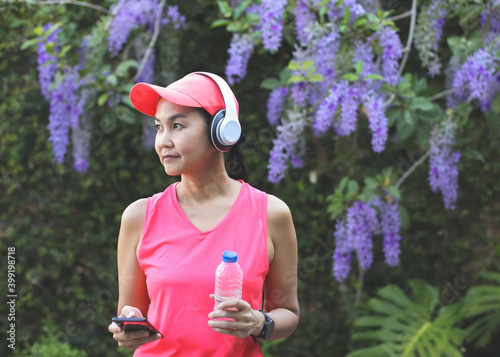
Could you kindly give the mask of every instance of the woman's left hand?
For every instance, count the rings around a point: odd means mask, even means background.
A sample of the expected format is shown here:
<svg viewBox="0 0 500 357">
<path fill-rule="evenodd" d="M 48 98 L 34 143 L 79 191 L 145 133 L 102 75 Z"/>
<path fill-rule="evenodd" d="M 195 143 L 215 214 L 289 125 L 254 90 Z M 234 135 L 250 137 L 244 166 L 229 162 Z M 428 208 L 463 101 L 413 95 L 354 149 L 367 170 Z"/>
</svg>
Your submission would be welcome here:
<svg viewBox="0 0 500 357">
<path fill-rule="evenodd" d="M 265 319 L 264 315 L 258 311 L 252 309 L 249 303 L 243 300 L 234 299 L 223 302 L 219 304 L 218 309 L 213 311 L 208 315 L 209 319 L 208 324 L 211 327 L 217 332 L 242 338 L 245 338 L 251 335 L 256 335 L 260 334 L 264 325 Z M 214 298 L 212 294 L 210 298 Z"/>
</svg>

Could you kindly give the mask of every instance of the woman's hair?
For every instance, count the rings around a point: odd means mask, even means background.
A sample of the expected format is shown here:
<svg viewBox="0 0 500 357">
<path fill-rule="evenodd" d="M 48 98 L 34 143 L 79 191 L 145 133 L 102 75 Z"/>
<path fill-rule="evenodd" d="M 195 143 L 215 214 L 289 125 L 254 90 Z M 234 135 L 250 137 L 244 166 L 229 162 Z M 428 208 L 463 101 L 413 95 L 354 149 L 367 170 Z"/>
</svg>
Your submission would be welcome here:
<svg viewBox="0 0 500 357">
<path fill-rule="evenodd" d="M 228 174 L 232 179 L 239 180 L 243 180 L 244 182 L 248 182 L 248 174 L 244 162 L 242 152 L 239 143 L 236 143 L 229 151 L 224 153 L 225 163 L 225 167 Z M 207 111 L 203 108 L 195 108 L 203 117 L 207 125 L 207 132 L 209 132 L 212 120 L 212 115 Z"/>
</svg>

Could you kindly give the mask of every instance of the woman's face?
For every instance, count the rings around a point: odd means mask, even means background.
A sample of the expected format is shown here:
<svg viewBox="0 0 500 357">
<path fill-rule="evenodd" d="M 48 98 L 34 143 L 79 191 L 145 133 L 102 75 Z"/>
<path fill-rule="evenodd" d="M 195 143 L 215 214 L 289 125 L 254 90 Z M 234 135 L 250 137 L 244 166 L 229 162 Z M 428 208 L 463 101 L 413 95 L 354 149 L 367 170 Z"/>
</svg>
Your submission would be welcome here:
<svg viewBox="0 0 500 357">
<path fill-rule="evenodd" d="M 215 157 L 217 152 L 210 142 L 207 130 L 207 125 L 202 115 L 194 108 L 182 106 L 169 102 L 161 97 L 157 105 L 155 124 L 157 128 L 157 132 L 155 142 L 155 149 L 164 168 L 167 174 L 172 176 L 184 174 L 195 174 L 198 172 L 206 172 L 206 166 L 211 164 L 211 160 Z"/>
</svg>

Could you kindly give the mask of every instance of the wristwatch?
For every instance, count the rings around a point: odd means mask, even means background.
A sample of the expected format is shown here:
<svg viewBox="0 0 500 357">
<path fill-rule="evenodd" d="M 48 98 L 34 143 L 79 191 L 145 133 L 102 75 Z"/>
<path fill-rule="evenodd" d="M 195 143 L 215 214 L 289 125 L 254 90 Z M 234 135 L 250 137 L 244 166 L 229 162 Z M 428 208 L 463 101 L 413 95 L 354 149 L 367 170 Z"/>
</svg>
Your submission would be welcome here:
<svg viewBox="0 0 500 357">
<path fill-rule="evenodd" d="M 257 310 L 259 311 L 264 315 L 265 319 L 264 325 L 260 334 L 258 335 L 251 335 L 251 336 L 255 343 L 258 343 L 257 339 L 262 339 L 266 340 L 270 338 L 274 332 L 275 324 L 274 320 L 266 313 L 262 310 L 261 309 Z"/>
</svg>

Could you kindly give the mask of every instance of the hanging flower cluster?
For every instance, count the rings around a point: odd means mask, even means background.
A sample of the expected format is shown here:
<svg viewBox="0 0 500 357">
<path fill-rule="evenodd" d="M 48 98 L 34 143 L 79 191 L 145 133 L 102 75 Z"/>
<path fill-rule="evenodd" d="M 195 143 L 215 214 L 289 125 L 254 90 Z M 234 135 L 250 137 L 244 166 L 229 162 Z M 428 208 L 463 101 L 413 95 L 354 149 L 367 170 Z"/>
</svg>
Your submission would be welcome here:
<svg viewBox="0 0 500 357">
<path fill-rule="evenodd" d="M 369 269 L 373 262 L 373 239 L 375 235 L 381 234 L 386 264 L 392 267 L 399 264 L 400 246 L 401 238 L 399 234 L 401 222 L 399 214 L 398 202 L 394 200 L 386 201 L 377 196 L 372 200 L 366 203 L 361 201 L 355 201 L 347 210 L 346 218 L 342 220 L 337 221 L 334 232 L 336 247 L 333 257 L 333 272 L 336 280 L 340 282 L 344 281 L 350 272 L 352 257 L 352 252 L 356 252 L 358 262 L 361 269 L 365 270 Z"/>
<path fill-rule="evenodd" d="M 454 209 L 457 200 L 458 180 L 458 170 L 457 165 L 460 159 L 461 155 L 459 151 L 454 151 L 456 124 L 449 115 L 444 120 L 435 126 L 432 132 L 430 143 L 429 180 L 430 185 L 433 192 L 441 192 L 443 196 L 444 204 L 447 209 Z"/>
<path fill-rule="evenodd" d="M 440 40 L 442 36 L 443 28 L 448 11 L 449 4 L 449 0 L 439 0 L 437 1 L 432 1 L 423 8 L 419 17 L 419 21 L 417 25 L 415 37 L 415 46 L 419 53 L 420 58 L 424 67 L 428 68 L 428 72 L 431 77 L 441 74 L 441 64 L 437 52 Z"/>
<path fill-rule="evenodd" d="M 73 158 L 72 163 L 75 170 L 79 172 L 87 172 L 89 165 L 90 146 L 92 125 L 87 119 L 84 109 L 85 102 L 92 97 L 90 87 L 96 83 L 96 79 L 85 68 L 92 59 L 92 55 L 89 51 L 92 44 L 89 35 L 83 39 L 78 50 L 80 57 L 78 62 L 73 66 L 68 66 L 62 71 L 58 73 L 58 55 L 61 47 L 57 40 L 61 30 L 56 28 L 47 38 L 42 34 L 37 45 L 38 65 L 41 91 L 43 95 L 50 103 L 49 123 L 50 139 L 53 149 L 55 163 L 63 163 L 71 137 Z M 111 8 L 112 17 L 108 25 L 108 50 L 111 57 L 116 57 L 129 39 L 131 31 L 140 28 L 145 29 L 149 37 L 142 34 L 133 43 L 135 57 L 140 63 L 144 57 L 157 20 L 162 27 L 168 25 L 176 29 L 185 26 L 185 17 L 179 13 L 178 7 L 169 5 L 164 13 L 158 0 L 119 0 Z M 136 81 L 152 82 L 154 78 L 154 70 L 156 55 L 153 49 L 147 58 L 141 71 L 137 76 Z M 121 100 L 120 93 L 108 91 L 108 106 L 118 104 Z M 44 35 L 52 28 L 52 24 L 46 24 L 43 28 Z M 101 74 L 105 77 L 104 83 L 111 85 L 107 77 L 112 73 L 108 72 Z M 81 73 L 88 73 L 82 78 Z"/>
</svg>

